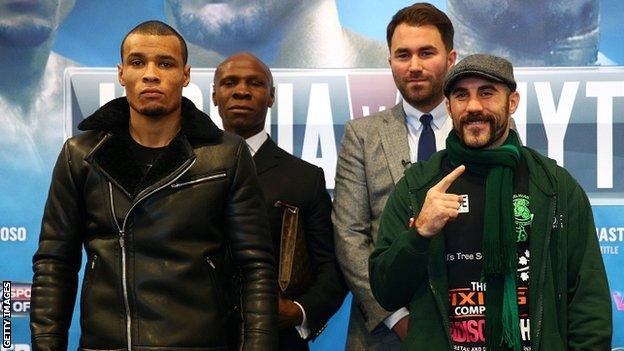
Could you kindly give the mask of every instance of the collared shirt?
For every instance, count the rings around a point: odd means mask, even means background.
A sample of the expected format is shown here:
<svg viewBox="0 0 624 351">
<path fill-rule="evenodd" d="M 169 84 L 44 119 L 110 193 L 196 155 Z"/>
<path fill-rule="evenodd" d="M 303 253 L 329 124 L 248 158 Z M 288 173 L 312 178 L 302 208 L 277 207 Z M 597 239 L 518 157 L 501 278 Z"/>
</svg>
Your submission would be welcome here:
<svg viewBox="0 0 624 351">
<path fill-rule="evenodd" d="M 414 163 L 417 161 L 419 137 L 423 128 L 419 118 L 426 112 L 422 112 L 408 103 L 404 100 L 401 101 L 406 115 L 406 123 L 408 131 L 408 141 L 410 152 L 410 162 Z M 433 118 L 431 124 L 431 126 L 434 132 L 436 144 L 436 150 L 440 150 L 444 149 L 447 136 L 452 129 L 452 121 L 446 110 L 445 102 L 443 101 L 430 112 Z"/>
<path fill-rule="evenodd" d="M 253 157 L 259 149 L 269 138 L 267 133 L 263 130 L 257 134 L 245 139 L 250 152 Z M 292 301 L 301 309 L 303 317 L 301 325 L 295 327 L 297 331 L 302 339 L 306 339 L 310 335 L 310 331 L 308 327 L 306 314 L 304 309 L 302 305 L 295 301 Z"/>
<path fill-rule="evenodd" d="M 268 134 L 263 130 L 262 131 L 244 140 L 246 141 L 246 142 L 252 157 L 255 155 L 255 154 L 268 138 Z"/>
</svg>

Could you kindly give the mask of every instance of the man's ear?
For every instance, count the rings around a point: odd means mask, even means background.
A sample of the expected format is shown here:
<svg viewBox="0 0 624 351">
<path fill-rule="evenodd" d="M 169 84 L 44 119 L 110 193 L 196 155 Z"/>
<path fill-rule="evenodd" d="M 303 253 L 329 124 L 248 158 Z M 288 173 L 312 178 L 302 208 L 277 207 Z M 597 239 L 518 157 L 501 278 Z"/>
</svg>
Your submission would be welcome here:
<svg viewBox="0 0 624 351">
<path fill-rule="evenodd" d="M 272 107 L 274 103 L 275 99 L 275 88 L 273 85 L 270 89 L 270 94 L 268 102 L 268 107 Z"/>
<path fill-rule="evenodd" d="M 213 84 L 212 89 L 212 101 L 214 106 L 217 106 L 216 93 L 216 89 L 215 84 Z"/>
<path fill-rule="evenodd" d="M 188 64 L 186 64 L 184 68 L 184 87 L 188 86 L 188 85 L 190 82 L 190 76 L 191 66 Z"/>
<path fill-rule="evenodd" d="M 123 77 L 123 66 L 121 63 L 117 65 L 118 75 L 118 80 L 121 86 L 125 86 L 125 81 Z"/>
<path fill-rule="evenodd" d="M 514 113 L 519 105 L 520 98 L 520 94 L 516 91 L 514 91 L 510 93 L 509 98 L 509 113 L 510 115 Z"/>
<path fill-rule="evenodd" d="M 457 56 L 457 52 L 455 50 L 451 50 L 448 54 L 447 59 L 447 69 L 450 69 L 455 64 Z"/>
</svg>

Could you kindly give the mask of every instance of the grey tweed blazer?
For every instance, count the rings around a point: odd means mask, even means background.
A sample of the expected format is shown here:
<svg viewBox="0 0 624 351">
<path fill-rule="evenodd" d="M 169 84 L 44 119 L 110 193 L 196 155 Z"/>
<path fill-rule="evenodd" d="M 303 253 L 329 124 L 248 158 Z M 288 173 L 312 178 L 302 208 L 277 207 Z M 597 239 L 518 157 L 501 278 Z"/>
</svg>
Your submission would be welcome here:
<svg viewBox="0 0 624 351">
<path fill-rule="evenodd" d="M 337 165 L 334 206 L 332 215 L 336 255 L 347 282 L 354 296 L 351 312 L 347 346 L 348 350 L 367 350 L 376 349 L 381 340 L 393 336 L 385 335 L 392 332 L 383 326 L 371 334 L 391 313 L 383 309 L 375 300 L 370 289 L 368 270 L 368 258 L 373 249 L 379 226 L 380 217 L 385 204 L 395 184 L 402 176 L 410 156 L 404 109 L 400 103 L 392 108 L 367 117 L 349 121 L 346 125 Z"/>
</svg>

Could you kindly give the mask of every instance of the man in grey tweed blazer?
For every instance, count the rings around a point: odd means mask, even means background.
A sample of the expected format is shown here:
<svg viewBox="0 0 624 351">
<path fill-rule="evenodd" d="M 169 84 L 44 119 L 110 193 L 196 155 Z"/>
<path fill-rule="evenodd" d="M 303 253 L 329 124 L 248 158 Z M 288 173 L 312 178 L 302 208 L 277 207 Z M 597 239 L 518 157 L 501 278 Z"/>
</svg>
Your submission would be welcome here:
<svg viewBox="0 0 624 351">
<path fill-rule="evenodd" d="M 435 134 L 435 145 L 438 150 L 444 147 L 446 137 L 452 126 L 444 105 L 443 84 L 446 73 L 455 61 L 456 54 L 453 48 L 453 27 L 447 16 L 430 4 L 418 3 L 400 10 L 388 25 L 387 38 L 390 53 L 389 62 L 394 79 L 403 101 L 392 108 L 367 117 L 349 121 L 346 125 L 337 167 L 334 206 L 332 217 L 334 226 L 336 255 L 353 296 L 347 343 L 347 350 L 398 350 L 407 332 L 409 315 L 407 308 L 396 311 L 386 311 L 375 300 L 370 290 L 368 270 L 368 258 L 373 249 L 378 230 L 380 216 L 386 201 L 394 186 L 403 175 L 404 169 L 421 158 L 417 149 L 425 149 L 419 141 L 424 141 L 426 132 L 430 146 Z M 420 123 L 425 114 L 430 119 L 425 123 Z M 419 311 L 411 311 L 417 317 Z"/>
</svg>

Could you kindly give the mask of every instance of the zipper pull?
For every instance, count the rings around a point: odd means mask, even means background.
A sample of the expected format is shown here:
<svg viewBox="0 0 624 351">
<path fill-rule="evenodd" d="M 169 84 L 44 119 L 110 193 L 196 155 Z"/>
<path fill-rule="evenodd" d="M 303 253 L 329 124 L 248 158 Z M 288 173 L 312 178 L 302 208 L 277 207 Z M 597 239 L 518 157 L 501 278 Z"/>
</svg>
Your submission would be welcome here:
<svg viewBox="0 0 624 351">
<path fill-rule="evenodd" d="M 91 261 L 91 269 L 92 271 L 95 267 L 96 262 L 97 258 L 97 255 L 93 255 L 93 257 Z"/>
<path fill-rule="evenodd" d="M 216 267 L 212 260 L 208 257 L 206 257 L 206 260 L 208 264 L 213 268 L 211 269 L 216 269 Z"/>
<path fill-rule="evenodd" d="M 119 243 L 121 248 L 124 248 L 125 242 L 123 234 L 123 232 L 120 232 L 121 234 L 119 238 Z"/>
</svg>

